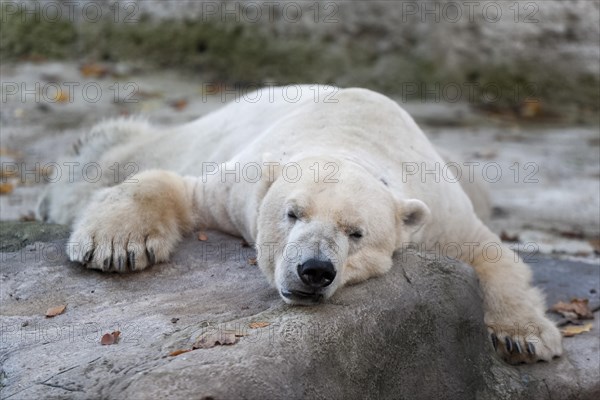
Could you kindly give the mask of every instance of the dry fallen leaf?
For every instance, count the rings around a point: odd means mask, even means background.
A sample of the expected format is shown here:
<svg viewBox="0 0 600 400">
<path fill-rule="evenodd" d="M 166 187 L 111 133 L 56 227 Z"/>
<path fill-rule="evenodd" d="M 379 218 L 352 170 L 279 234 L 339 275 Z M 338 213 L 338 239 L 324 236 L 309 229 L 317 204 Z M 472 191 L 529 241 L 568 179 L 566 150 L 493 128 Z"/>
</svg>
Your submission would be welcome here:
<svg viewBox="0 0 600 400">
<path fill-rule="evenodd" d="M 566 318 L 571 319 L 594 319 L 593 315 L 589 307 L 589 299 L 583 299 L 573 298 L 570 303 L 565 303 L 560 301 L 551 307 L 550 310 L 561 314 Z"/>
<path fill-rule="evenodd" d="M 14 187 L 12 184 L 8 183 L 0 183 L 0 195 L 10 194 L 14 189 Z"/>
<path fill-rule="evenodd" d="M 222 331 L 219 330 L 207 332 L 201 335 L 192 346 L 192 349 L 205 349 L 214 347 L 218 345 L 230 345 L 235 344 L 238 340 L 235 333 L 227 331 Z"/>
<path fill-rule="evenodd" d="M 102 78 L 109 73 L 109 69 L 105 66 L 100 64 L 92 63 L 83 64 L 80 68 L 80 72 L 83 77 L 90 78 Z"/>
<path fill-rule="evenodd" d="M 63 313 L 66 308 L 66 303 L 65 305 L 61 305 L 49 308 L 46 313 L 46 317 L 51 318 Z"/>
<path fill-rule="evenodd" d="M 571 325 L 561 329 L 561 332 L 564 337 L 571 337 L 585 332 L 589 332 L 592 328 L 592 323 L 588 323 L 584 325 Z"/>
<path fill-rule="evenodd" d="M 198 236 L 198 240 L 202 241 L 206 241 L 208 240 L 208 236 L 203 232 L 201 232 L 203 231 L 199 232 Z"/>
<path fill-rule="evenodd" d="M 540 101 L 536 99 L 531 98 L 527 98 L 521 105 L 520 110 L 520 115 L 523 117 L 530 118 L 535 117 L 540 115 L 542 109 Z"/>
<path fill-rule="evenodd" d="M 252 322 L 254 323 L 250 323 L 249 326 L 252 329 L 256 329 L 265 327 L 270 325 L 270 323 L 266 322 Z"/>
<path fill-rule="evenodd" d="M 257 259 L 255 258 L 249 258 L 248 261 L 249 264 L 252 265 L 257 265 Z"/>
<path fill-rule="evenodd" d="M 185 99 L 178 99 L 171 102 L 170 101 L 170 106 L 175 109 L 175 110 L 180 111 L 186 108 L 188 104 L 188 101 Z"/>
<path fill-rule="evenodd" d="M 21 158 L 22 156 L 22 154 L 18 151 L 3 147 L 0 147 L 0 156 L 9 156 L 15 158 Z"/>
<path fill-rule="evenodd" d="M 107 333 L 102 336 L 100 343 L 103 345 L 111 345 L 117 343 L 120 335 L 120 331 L 114 331 L 111 333 Z"/>
<path fill-rule="evenodd" d="M 35 221 L 36 219 L 35 213 L 31 210 L 25 214 L 21 214 L 19 218 L 19 221 L 24 222 L 28 222 Z"/>
<path fill-rule="evenodd" d="M 114 342 L 114 338 L 112 334 L 111 333 L 107 333 L 103 335 L 101 339 L 101 344 L 104 345 L 112 345 Z"/>
<path fill-rule="evenodd" d="M 593 239 L 589 240 L 590 245 L 593 247 L 595 252 L 599 254 L 600 254 L 600 238 L 595 238 L 597 239 Z"/>
<path fill-rule="evenodd" d="M 559 234 L 563 237 L 570 239 L 584 239 L 585 237 L 584 233 L 580 231 L 572 230 L 568 230 L 570 231 L 560 231 Z"/>
<path fill-rule="evenodd" d="M 152 99 L 161 98 L 163 97 L 163 93 L 158 91 L 152 91 L 138 90 L 134 93 L 137 99 Z"/>
<path fill-rule="evenodd" d="M 65 103 L 69 101 L 69 96 L 68 92 L 67 92 L 60 90 L 57 93 L 55 98 L 53 99 L 60 103 Z"/>
<path fill-rule="evenodd" d="M 38 172 L 40 173 L 42 177 L 47 178 L 53 174 L 55 170 L 53 166 L 49 165 L 48 166 L 44 166 L 40 168 L 37 168 L 36 166 L 36 172 Z"/>
<path fill-rule="evenodd" d="M 169 356 L 178 356 L 178 355 L 192 351 L 192 349 L 178 349 L 180 350 L 176 350 L 170 353 L 169 352 Z"/>
<path fill-rule="evenodd" d="M 225 84 L 221 83 L 219 84 L 205 85 L 204 84 L 200 90 L 201 93 L 207 95 L 213 95 L 217 94 L 221 92 L 225 86 Z"/>
<path fill-rule="evenodd" d="M 505 242 L 519 242 L 519 237 L 517 234 L 511 235 L 504 231 L 502 231 L 500 235 L 500 239 Z"/>
</svg>

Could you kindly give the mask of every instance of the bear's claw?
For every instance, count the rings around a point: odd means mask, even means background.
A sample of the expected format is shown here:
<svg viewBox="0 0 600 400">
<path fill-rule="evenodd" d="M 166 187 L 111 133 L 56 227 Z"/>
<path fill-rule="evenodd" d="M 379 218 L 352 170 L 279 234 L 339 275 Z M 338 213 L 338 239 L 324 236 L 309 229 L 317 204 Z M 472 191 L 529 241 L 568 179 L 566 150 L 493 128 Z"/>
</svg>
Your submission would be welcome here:
<svg viewBox="0 0 600 400">
<path fill-rule="evenodd" d="M 528 354 L 533 355 L 535 355 L 535 345 L 532 343 L 531 342 L 527 342 L 527 350 Z"/>
<path fill-rule="evenodd" d="M 131 271 L 135 270 L 135 253 L 132 251 L 128 251 L 130 252 L 127 252 L 128 257 L 128 261 L 130 269 Z"/>
<path fill-rule="evenodd" d="M 119 255 L 116 259 L 116 263 L 112 255 L 103 259 L 102 264 L 100 269 L 103 271 L 111 271 L 114 267 L 118 271 L 124 272 L 128 269 L 131 271 L 135 271 L 136 267 L 136 257 L 134 251 L 128 251 L 126 257 Z M 90 268 L 95 268 L 91 264 L 93 259 L 94 251 L 90 250 L 86 252 L 81 263 Z M 146 250 L 146 255 L 148 260 L 147 267 L 156 264 L 157 260 L 154 249 L 151 248 Z"/>
<path fill-rule="evenodd" d="M 561 355 L 562 351 L 562 347 L 560 343 L 560 335 L 554 326 L 549 325 L 536 332 L 531 332 L 526 335 L 518 333 L 508 333 L 506 330 L 490 329 L 490 340 L 495 353 L 499 355 L 502 359 L 511 364 L 535 363 L 541 361 L 548 361 Z"/>
<path fill-rule="evenodd" d="M 147 249 L 147 254 L 149 265 L 154 265 L 156 261 L 156 257 L 153 249 L 152 248 L 148 248 L 150 249 Z"/>
<path fill-rule="evenodd" d="M 118 256 L 117 265 L 118 263 L 118 270 L 123 270 L 124 264 L 124 258 L 122 256 Z"/>
<path fill-rule="evenodd" d="M 520 345 L 518 341 L 515 341 L 514 344 L 514 350 L 516 350 L 517 354 L 521 354 L 522 352 L 521 346 Z"/>
<path fill-rule="evenodd" d="M 510 337 L 507 336 L 505 339 L 505 344 L 506 350 L 510 353 L 512 353 L 513 348 L 513 344 L 510 338 Z"/>
<path fill-rule="evenodd" d="M 84 256 L 83 262 L 86 264 L 88 263 L 92 260 L 94 251 L 93 252 L 93 249 L 87 251 Z"/>
</svg>

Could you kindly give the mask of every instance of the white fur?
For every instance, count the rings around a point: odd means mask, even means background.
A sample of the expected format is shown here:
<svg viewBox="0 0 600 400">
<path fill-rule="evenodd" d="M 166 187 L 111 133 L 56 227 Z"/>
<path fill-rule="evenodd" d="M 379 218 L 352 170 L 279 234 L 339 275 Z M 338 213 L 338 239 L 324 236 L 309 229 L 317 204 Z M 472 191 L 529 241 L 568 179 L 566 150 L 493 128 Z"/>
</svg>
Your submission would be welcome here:
<svg viewBox="0 0 600 400">
<path fill-rule="evenodd" d="M 485 322 L 499 340 L 498 353 L 511 362 L 548 360 L 562 352 L 560 333 L 544 315 L 544 302 L 538 291 L 530 286 L 531 271 L 482 223 L 464 189 L 477 196 L 476 205 L 484 204 L 481 190 L 440 179 L 437 183 L 422 180 L 420 174 L 407 175 L 402 171 L 408 161 L 430 169 L 445 162 L 410 116 L 392 100 L 368 90 L 301 86 L 302 96 L 297 102 L 285 101 L 282 87 L 263 92 L 259 102 L 234 102 L 211 114 L 183 126 L 167 129 L 153 128 L 141 121 L 121 120 L 100 124 L 80 147 L 78 160 L 98 162 L 106 171 L 111 166 L 132 163 L 142 171 L 129 180 L 113 187 L 110 178 L 93 184 L 61 182 L 50 189 L 40 204 L 41 215 L 56 222 L 75 224 L 68 251 L 72 260 L 86 263 L 91 268 L 122 271 L 142 268 L 167 259 L 184 233 L 196 228 L 212 228 L 243 237 L 260 251 L 259 266 L 280 293 L 301 287 L 296 267 L 308 259 L 331 260 L 338 275 L 321 293 L 324 298 L 331 296 L 339 287 L 385 273 L 391 266 L 392 253 L 411 244 L 431 249 L 454 242 L 462 250 L 459 258 L 475 267 L 484 292 Z M 255 181 L 241 174 L 246 166 L 260 166 L 261 178 Z M 492 244 L 501 250 L 501 255 L 492 262 L 483 249 Z M 510 352 L 505 344 L 506 336 L 518 342 L 522 352 Z M 526 341 L 534 343 L 536 355 L 527 354 Z M 293 183 L 295 167 L 299 166 L 303 176 Z M 283 251 L 292 246 L 296 251 L 293 257 Z M 221 173 L 238 169 L 238 176 Z M 297 219 L 288 218 L 290 211 L 299 215 Z M 286 302 L 302 303 L 282 296 Z M 351 236 L 359 231 L 362 239 Z"/>
</svg>

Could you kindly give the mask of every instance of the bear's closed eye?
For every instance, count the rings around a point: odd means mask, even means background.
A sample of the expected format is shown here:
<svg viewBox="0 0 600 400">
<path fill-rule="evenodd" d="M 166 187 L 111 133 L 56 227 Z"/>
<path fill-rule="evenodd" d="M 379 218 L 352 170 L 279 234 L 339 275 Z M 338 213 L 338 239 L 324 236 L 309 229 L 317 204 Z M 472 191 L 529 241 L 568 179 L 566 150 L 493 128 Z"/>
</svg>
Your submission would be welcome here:
<svg viewBox="0 0 600 400">
<path fill-rule="evenodd" d="M 350 232 L 349 236 L 354 239 L 361 239 L 363 236 L 362 232 L 358 231 L 355 231 L 351 233 Z"/>
</svg>

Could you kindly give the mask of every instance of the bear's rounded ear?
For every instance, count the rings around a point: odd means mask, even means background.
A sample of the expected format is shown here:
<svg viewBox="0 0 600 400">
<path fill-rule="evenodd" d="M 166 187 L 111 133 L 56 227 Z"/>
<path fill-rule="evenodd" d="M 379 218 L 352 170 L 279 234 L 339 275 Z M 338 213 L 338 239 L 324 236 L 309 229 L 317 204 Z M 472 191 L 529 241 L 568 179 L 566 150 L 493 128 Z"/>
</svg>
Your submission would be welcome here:
<svg viewBox="0 0 600 400">
<path fill-rule="evenodd" d="M 402 230 L 406 232 L 415 233 L 430 219 L 431 212 L 428 206 L 422 201 L 415 199 L 405 199 L 398 201 L 397 212 L 397 218 Z"/>
</svg>

